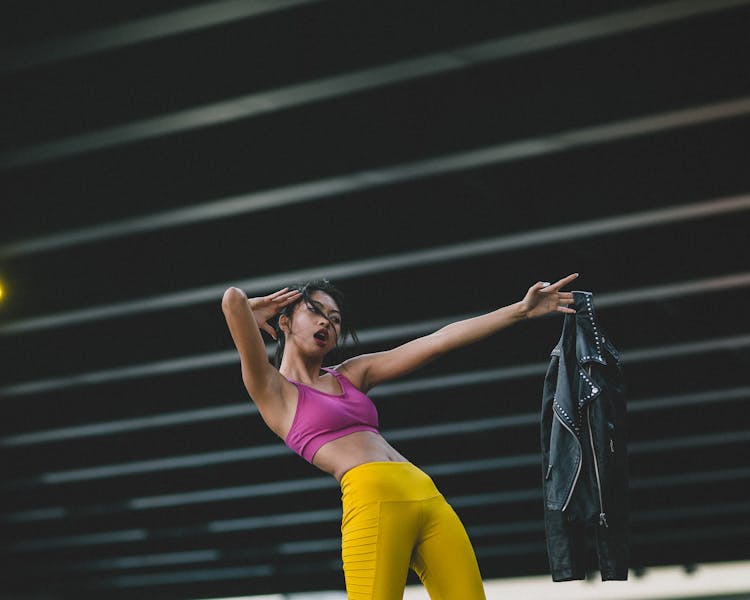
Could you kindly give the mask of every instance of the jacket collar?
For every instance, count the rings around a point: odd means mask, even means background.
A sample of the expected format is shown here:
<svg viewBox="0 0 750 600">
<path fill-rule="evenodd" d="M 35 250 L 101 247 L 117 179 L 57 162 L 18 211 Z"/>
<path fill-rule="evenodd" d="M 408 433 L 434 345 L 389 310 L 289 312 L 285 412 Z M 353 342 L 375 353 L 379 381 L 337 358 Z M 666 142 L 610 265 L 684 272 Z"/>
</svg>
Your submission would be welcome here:
<svg viewBox="0 0 750 600">
<path fill-rule="evenodd" d="M 595 362 L 602 364 L 606 364 L 603 354 L 603 344 L 602 333 L 595 313 L 592 293 L 584 291 L 573 291 L 574 302 L 572 306 L 576 312 L 576 351 L 578 363 L 584 368 L 587 363 Z"/>
</svg>

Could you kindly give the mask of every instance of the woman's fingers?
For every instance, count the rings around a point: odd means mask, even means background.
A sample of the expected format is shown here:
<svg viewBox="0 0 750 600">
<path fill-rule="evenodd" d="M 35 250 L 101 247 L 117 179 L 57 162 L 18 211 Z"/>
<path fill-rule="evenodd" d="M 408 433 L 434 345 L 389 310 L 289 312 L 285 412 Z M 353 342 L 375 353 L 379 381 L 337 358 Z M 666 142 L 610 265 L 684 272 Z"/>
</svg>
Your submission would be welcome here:
<svg viewBox="0 0 750 600">
<path fill-rule="evenodd" d="M 298 290 L 291 290 L 287 287 L 264 297 L 263 299 L 265 303 L 274 303 L 285 306 L 299 297 L 300 293 Z"/>
<path fill-rule="evenodd" d="M 573 293 L 567 292 L 557 292 L 557 304 L 556 310 L 565 313 L 574 314 L 577 312 L 573 309 L 566 306 L 574 303 Z"/>
<path fill-rule="evenodd" d="M 265 297 L 269 300 L 274 300 L 278 298 L 280 296 L 287 292 L 288 288 L 289 287 L 286 287 Z"/>
<path fill-rule="evenodd" d="M 544 291 L 556 291 L 563 287 L 569 283 L 575 280 L 579 275 L 578 273 L 574 273 L 566 277 L 549 286 L 545 287 Z"/>
<path fill-rule="evenodd" d="M 297 290 L 293 290 L 289 292 L 276 299 L 280 306 L 285 306 L 297 300 L 302 294 Z"/>
</svg>

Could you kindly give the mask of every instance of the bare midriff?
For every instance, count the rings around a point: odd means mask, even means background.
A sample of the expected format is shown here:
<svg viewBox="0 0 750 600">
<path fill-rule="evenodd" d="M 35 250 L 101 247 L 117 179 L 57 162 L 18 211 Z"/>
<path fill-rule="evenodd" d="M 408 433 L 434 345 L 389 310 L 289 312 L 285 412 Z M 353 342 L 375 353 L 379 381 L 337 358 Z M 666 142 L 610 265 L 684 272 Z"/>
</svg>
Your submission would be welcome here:
<svg viewBox="0 0 750 600">
<path fill-rule="evenodd" d="M 353 433 L 326 443 L 317 451 L 312 461 L 313 465 L 335 477 L 339 482 L 347 471 L 359 465 L 371 462 L 408 462 L 408 460 L 395 450 L 380 434 L 369 431 L 362 431 Z"/>
</svg>

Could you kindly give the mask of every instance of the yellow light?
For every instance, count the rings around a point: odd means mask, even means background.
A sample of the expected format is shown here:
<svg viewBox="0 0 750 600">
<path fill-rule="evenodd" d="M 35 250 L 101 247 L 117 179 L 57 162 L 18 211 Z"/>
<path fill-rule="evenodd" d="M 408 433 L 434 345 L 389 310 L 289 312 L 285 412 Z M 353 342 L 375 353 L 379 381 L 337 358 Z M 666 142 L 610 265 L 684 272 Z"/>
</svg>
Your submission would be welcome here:
<svg viewBox="0 0 750 600">
<path fill-rule="evenodd" d="M 0 300 L 2 300 L 4 296 L 4 290 L 2 282 L 0 282 Z"/>
</svg>

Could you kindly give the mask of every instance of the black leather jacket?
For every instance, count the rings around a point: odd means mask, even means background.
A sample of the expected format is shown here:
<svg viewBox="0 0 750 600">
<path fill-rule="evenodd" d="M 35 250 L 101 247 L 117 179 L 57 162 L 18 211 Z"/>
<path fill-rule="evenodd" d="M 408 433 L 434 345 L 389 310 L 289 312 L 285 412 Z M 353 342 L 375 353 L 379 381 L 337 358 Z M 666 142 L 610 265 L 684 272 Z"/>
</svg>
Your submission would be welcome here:
<svg viewBox="0 0 750 600">
<path fill-rule="evenodd" d="M 545 528 L 549 561 L 554 582 L 585 578 L 587 569 L 586 531 L 593 529 L 602 580 L 627 580 L 629 547 L 628 536 L 628 487 L 624 380 L 618 352 L 610 339 L 604 335 L 594 311 L 593 296 L 590 292 L 575 291 L 573 306 L 577 314 L 566 314 L 560 341 L 553 350 L 544 383 L 541 436 L 543 459 L 543 486 L 545 506 Z"/>
</svg>

